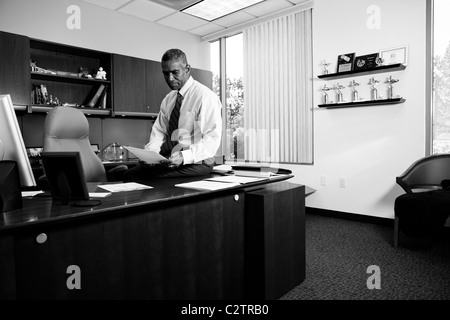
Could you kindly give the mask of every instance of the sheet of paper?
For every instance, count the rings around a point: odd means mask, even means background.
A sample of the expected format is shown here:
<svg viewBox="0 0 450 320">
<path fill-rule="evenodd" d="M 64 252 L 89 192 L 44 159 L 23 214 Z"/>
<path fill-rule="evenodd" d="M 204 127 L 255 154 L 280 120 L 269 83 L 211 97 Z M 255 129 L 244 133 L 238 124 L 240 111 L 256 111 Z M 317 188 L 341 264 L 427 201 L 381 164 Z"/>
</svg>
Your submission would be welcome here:
<svg viewBox="0 0 450 320">
<path fill-rule="evenodd" d="M 268 179 L 269 178 L 261 177 L 263 178 L 257 177 L 249 177 L 243 176 L 227 175 L 229 176 L 224 176 L 209 178 L 205 180 L 212 181 L 214 181 L 226 183 L 235 183 L 244 184 L 257 181 L 264 180 Z"/>
<path fill-rule="evenodd" d="M 167 161 L 167 158 L 164 157 L 157 153 L 153 151 L 137 148 L 129 146 L 124 146 L 124 148 L 125 148 L 137 157 L 142 161 L 143 161 L 150 164 L 158 164 L 162 161 Z"/>
<path fill-rule="evenodd" d="M 235 183 L 219 182 L 215 181 L 201 180 L 202 181 L 197 181 L 185 183 L 177 184 L 174 186 L 185 188 L 199 190 L 219 190 L 229 188 L 234 186 L 238 186 L 240 185 L 239 183 Z"/>
<path fill-rule="evenodd" d="M 232 172 L 232 169 L 231 165 L 216 165 L 218 166 L 214 166 L 212 171 L 218 173 L 228 173 Z"/>
<path fill-rule="evenodd" d="M 43 193 L 43 191 L 41 190 L 39 191 L 22 191 L 21 193 L 22 197 L 32 197 L 38 194 Z"/>
<path fill-rule="evenodd" d="M 152 187 L 145 185 L 133 182 L 128 182 L 130 183 L 107 184 L 103 185 L 99 185 L 97 186 L 101 188 L 111 192 L 133 191 L 138 190 L 151 189 Z"/>
<path fill-rule="evenodd" d="M 94 198 L 102 198 L 110 196 L 113 193 L 109 192 L 90 192 L 89 195 L 89 197 Z"/>
</svg>

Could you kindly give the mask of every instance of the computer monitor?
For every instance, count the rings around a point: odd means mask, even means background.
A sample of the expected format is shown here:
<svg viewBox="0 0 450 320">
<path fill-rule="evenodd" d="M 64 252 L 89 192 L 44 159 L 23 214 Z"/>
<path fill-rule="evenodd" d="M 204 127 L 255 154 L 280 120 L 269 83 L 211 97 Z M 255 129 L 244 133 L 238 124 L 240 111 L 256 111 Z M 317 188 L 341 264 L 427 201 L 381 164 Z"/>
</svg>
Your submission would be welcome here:
<svg viewBox="0 0 450 320">
<path fill-rule="evenodd" d="M 19 170 L 20 181 L 22 187 L 32 187 L 36 186 L 36 182 L 33 173 L 27 154 L 24 142 L 16 116 L 10 95 L 0 95 L 0 160 L 8 160 L 15 161 Z"/>
<path fill-rule="evenodd" d="M 81 159 L 79 152 L 66 151 L 64 152 L 41 152 L 41 157 L 45 175 L 47 177 L 51 194 L 54 200 L 60 200 L 62 204 L 68 204 L 72 201 L 76 201 L 73 205 L 88 206 L 100 205 L 101 201 L 97 200 L 90 200 Z"/>
</svg>

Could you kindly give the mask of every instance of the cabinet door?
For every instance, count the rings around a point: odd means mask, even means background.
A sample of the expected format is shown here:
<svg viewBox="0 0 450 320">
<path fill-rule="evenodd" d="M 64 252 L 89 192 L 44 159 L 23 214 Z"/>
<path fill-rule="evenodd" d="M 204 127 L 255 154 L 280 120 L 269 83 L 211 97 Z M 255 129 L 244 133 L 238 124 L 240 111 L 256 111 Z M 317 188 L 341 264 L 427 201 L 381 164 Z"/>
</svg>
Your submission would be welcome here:
<svg viewBox="0 0 450 320">
<path fill-rule="evenodd" d="M 18 105 L 30 105 L 31 101 L 31 90 L 30 67 L 30 43 L 28 37 L 4 32 L 0 32 L 0 94 L 10 94 L 13 104 Z"/>
<path fill-rule="evenodd" d="M 191 70 L 191 74 L 194 79 L 203 84 L 209 88 L 212 89 L 212 81 L 213 83 L 212 72 L 210 71 L 203 70 L 199 69 L 193 68 Z"/>
<path fill-rule="evenodd" d="M 147 85 L 146 88 L 146 92 L 148 111 L 152 113 L 158 113 L 160 108 L 161 103 L 164 98 L 171 90 L 166 83 L 162 71 L 161 64 L 162 63 L 150 60 L 146 60 L 146 81 Z"/>
<path fill-rule="evenodd" d="M 14 240 L 12 235 L 4 235 L 0 237 L 0 300 L 16 299 L 15 273 L 14 250 Z"/>
<path fill-rule="evenodd" d="M 111 220 L 86 223 L 72 223 L 68 226 L 41 227 L 15 235 L 16 276 L 17 294 L 19 299 L 117 299 L 122 297 L 123 291 L 123 276 L 122 241 L 120 229 L 120 221 Z M 74 266 L 79 267 L 79 272 L 67 268 Z M 73 284 L 79 284 L 80 288 L 72 288 Z"/>
<path fill-rule="evenodd" d="M 139 112 L 148 112 L 146 102 L 146 64 L 144 59 L 120 55 L 113 55 L 114 83 L 114 111 Z"/>
</svg>

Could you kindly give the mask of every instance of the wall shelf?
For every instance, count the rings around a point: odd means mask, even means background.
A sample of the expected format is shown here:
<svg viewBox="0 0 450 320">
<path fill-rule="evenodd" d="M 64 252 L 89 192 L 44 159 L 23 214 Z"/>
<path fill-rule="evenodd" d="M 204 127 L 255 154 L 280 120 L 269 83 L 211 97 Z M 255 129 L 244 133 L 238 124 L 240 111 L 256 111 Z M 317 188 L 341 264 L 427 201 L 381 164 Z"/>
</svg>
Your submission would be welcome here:
<svg viewBox="0 0 450 320">
<path fill-rule="evenodd" d="M 317 106 L 320 108 L 341 108 L 352 107 L 371 106 L 378 105 L 397 104 L 404 103 L 406 100 L 403 98 L 396 98 L 392 99 L 386 99 L 378 100 L 370 101 L 372 100 L 367 101 L 349 102 L 340 103 L 326 104 L 321 104 Z"/>
<path fill-rule="evenodd" d="M 406 69 L 406 65 L 398 63 L 399 64 L 394 64 L 390 65 L 375 67 L 377 68 L 368 69 L 353 71 L 349 71 L 337 73 L 320 75 L 317 77 L 324 80 L 329 80 L 349 77 L 354 76 L 360 76 L 368 74 L 372 74 L 393 71 L 398 71 Z"/>
</svg>

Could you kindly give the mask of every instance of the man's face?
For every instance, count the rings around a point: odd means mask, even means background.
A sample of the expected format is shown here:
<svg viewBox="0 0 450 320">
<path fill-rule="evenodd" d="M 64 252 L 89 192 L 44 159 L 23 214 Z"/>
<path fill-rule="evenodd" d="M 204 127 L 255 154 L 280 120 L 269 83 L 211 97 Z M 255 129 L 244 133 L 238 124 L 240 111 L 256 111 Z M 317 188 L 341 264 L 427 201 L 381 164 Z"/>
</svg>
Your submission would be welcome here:
<svg viewBox="0 0 450 320">
<path fill-rule="evenodd" d="M 180 90 L 190 77 L 190 66 L 188 65 L 185 66 L 182 61 L 178 60 L 172 60 L 168 61 L 164 61 L 161 63 L 162 67 L 162 71 L 166 82 L 172 90 Z"/>
</svg>

